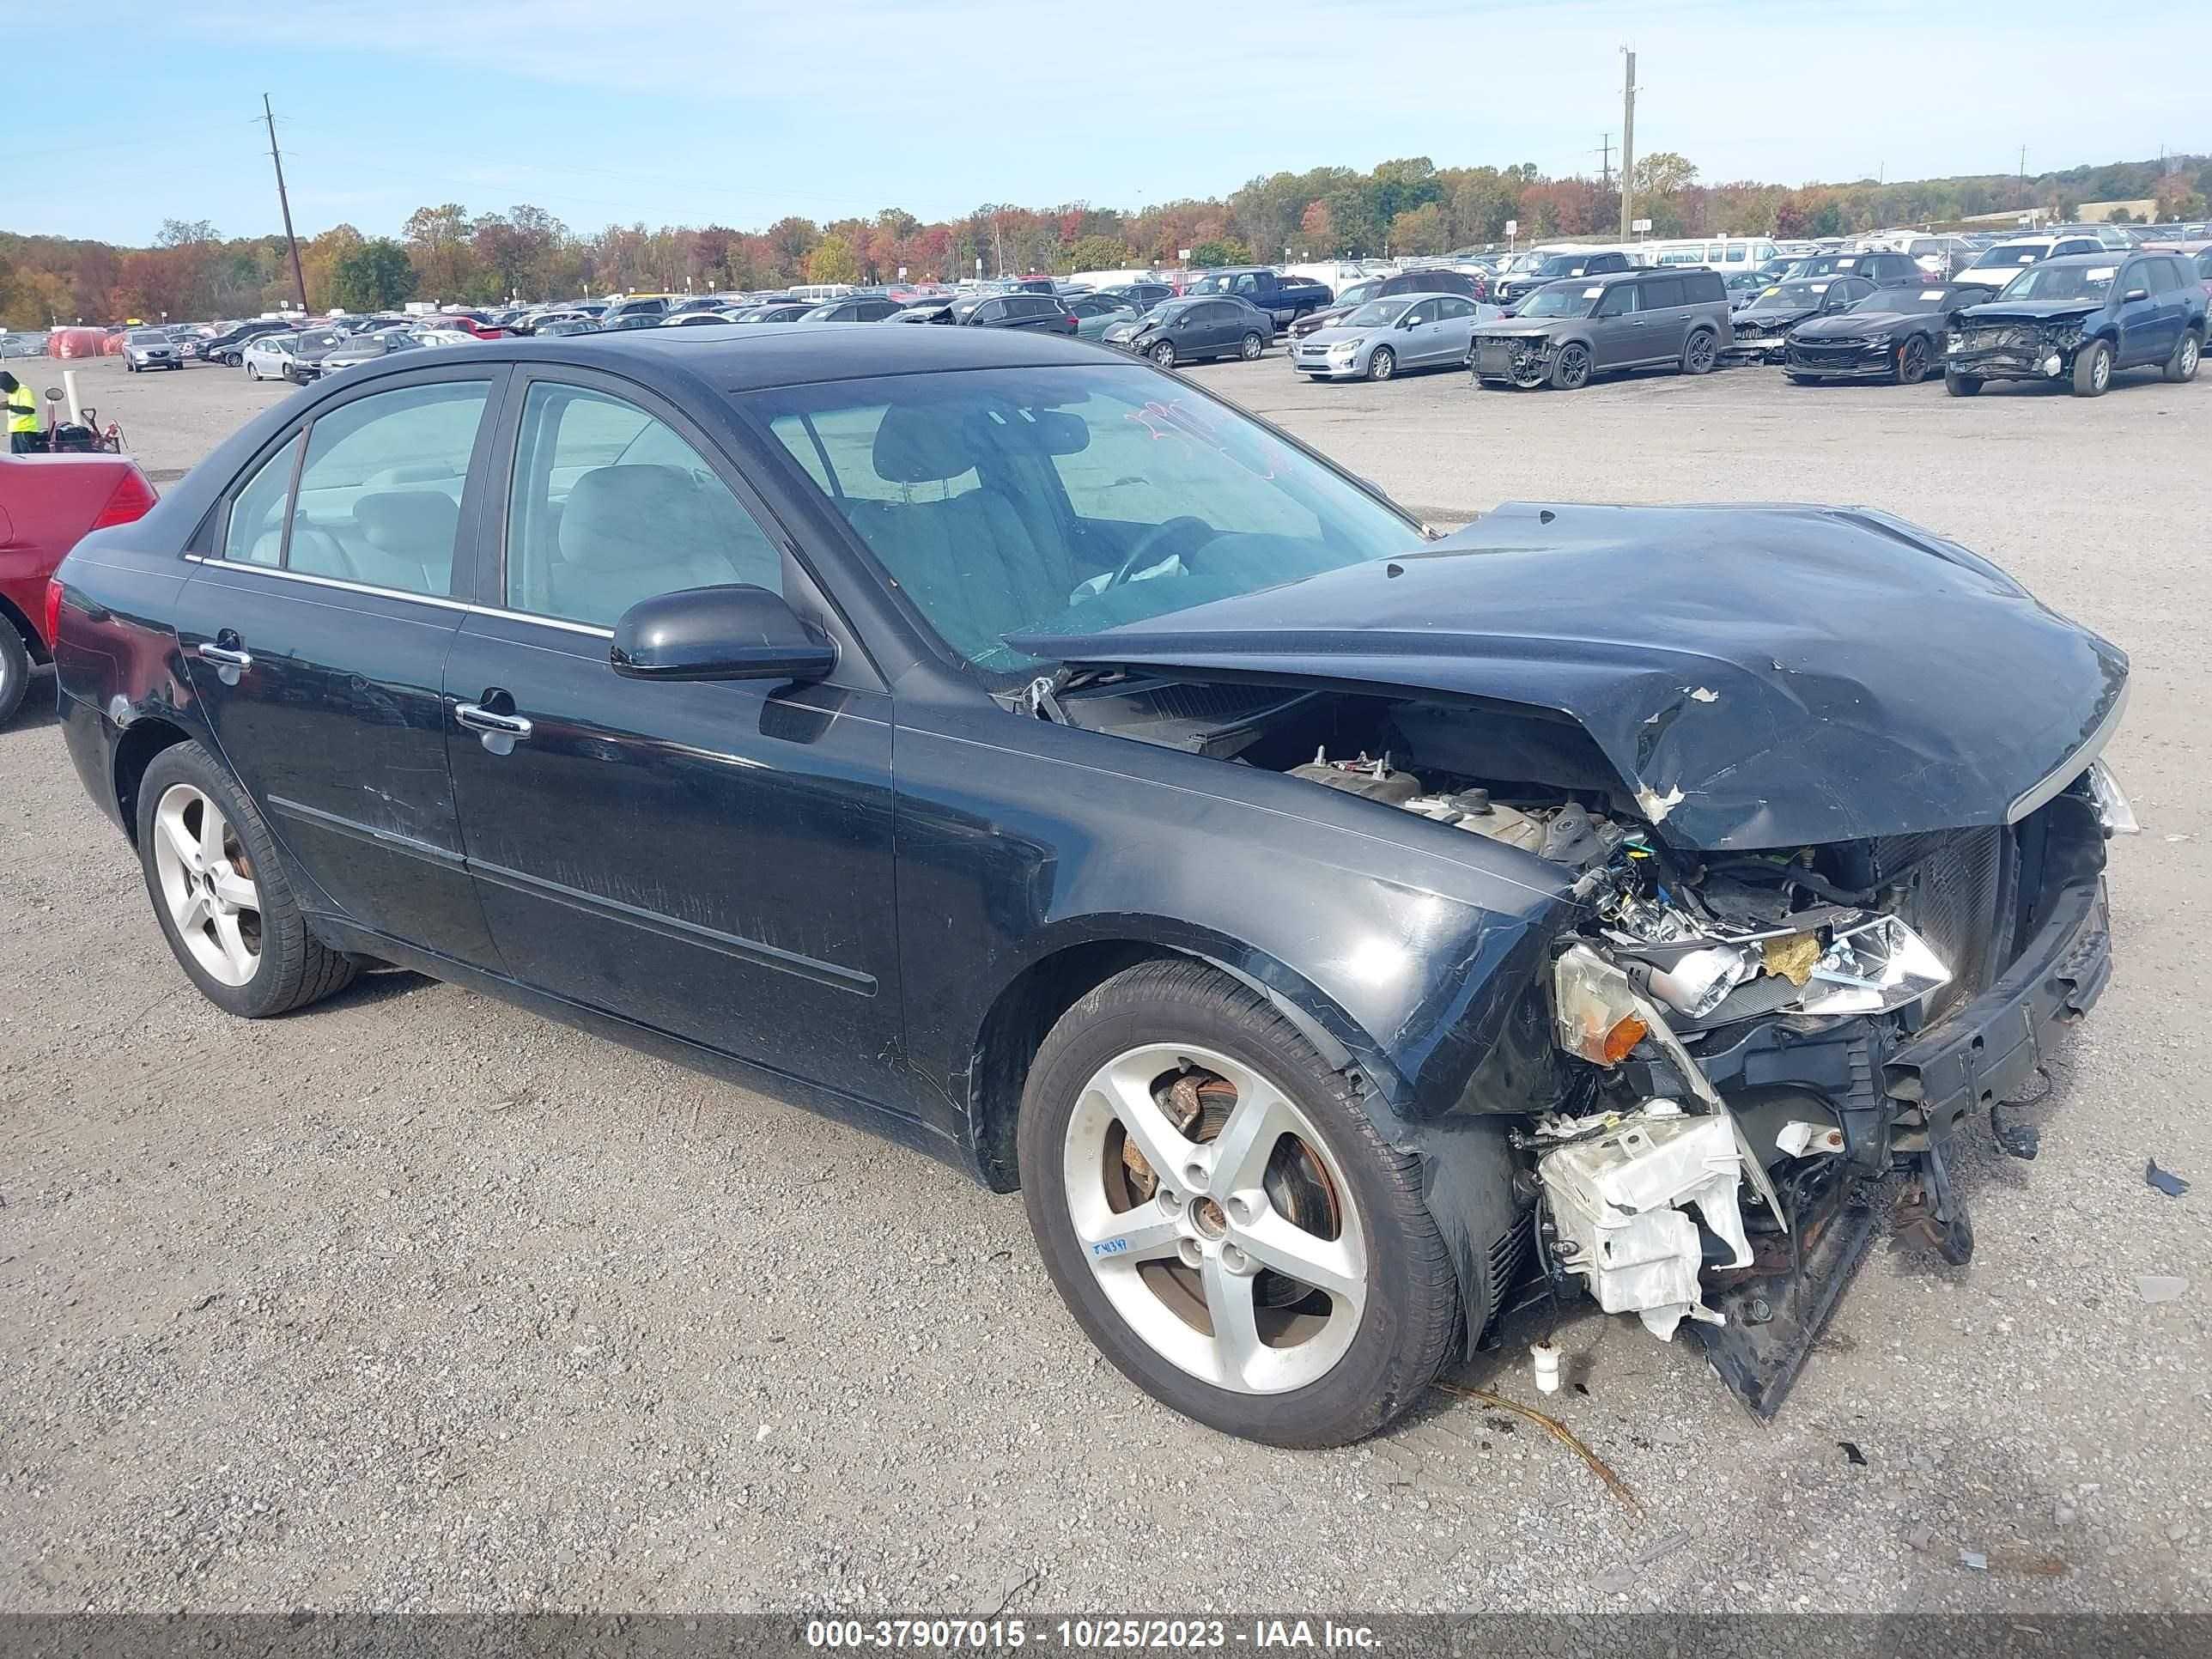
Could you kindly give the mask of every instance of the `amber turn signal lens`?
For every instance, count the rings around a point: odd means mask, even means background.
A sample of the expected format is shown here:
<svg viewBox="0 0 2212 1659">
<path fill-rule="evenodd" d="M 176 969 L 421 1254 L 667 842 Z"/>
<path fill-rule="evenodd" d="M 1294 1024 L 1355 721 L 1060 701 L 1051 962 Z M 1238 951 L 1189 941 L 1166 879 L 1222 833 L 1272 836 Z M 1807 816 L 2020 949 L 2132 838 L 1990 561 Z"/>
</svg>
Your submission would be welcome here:
<svg viewBox="0 0 2212 1659">
<path fill-rule="evenodd" d="M 1609 1066 L 1620 1064 L 1649 1033 L 1650 1029 L 1644 1018 L 1631 1014 L 1620 1019 L 1607 1032 L 1602 1047 L 1603 1063 Z"/>
</svg>

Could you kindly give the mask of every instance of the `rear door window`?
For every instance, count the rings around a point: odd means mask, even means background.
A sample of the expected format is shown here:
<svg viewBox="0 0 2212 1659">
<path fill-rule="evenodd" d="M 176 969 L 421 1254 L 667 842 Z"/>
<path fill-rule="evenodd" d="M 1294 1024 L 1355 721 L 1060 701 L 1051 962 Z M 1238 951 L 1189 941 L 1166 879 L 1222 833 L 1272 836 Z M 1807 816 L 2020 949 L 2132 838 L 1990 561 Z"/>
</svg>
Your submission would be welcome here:
<svg viewBox="0 0 2212 1659">
<path fill-rule="evenodd" d="M 489 389 L 488 380 L 408 386 L 355 399 L 320 415 L 310 428 L 287 536 L 287 566 L 293 570 L 411 593 L 449 595 L 461 500 Z"/>
<path fill-rule="evenodd" d="M 224 539 L 224 558 L 275 568 L 282 563 L 283 538 L 293 476 L 302 439 L 298 434 L 270 457 L 233 495 Z"/>
</svg>

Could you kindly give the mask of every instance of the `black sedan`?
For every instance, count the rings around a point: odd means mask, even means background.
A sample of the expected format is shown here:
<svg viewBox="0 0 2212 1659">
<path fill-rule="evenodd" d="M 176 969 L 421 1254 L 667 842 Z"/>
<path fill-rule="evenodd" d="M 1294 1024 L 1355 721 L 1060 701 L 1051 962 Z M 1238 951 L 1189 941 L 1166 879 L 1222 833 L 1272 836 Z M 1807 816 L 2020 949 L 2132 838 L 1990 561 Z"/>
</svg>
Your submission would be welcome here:
<svg viewBox="0 0 2212 1659">
<path fill-rule="evenodd" d="M 1664 1339 L 1688 1322 L 1731 1387 L 1771 1412 L 1863 1249 L 1876 1210 L 1851 1194 L 1899 1164 L 1919 1182 L 1899 1218 L 1954 1261 L 1971 1249 L 1953 1138 L 2031 1085 L 2051 1030 L 2094 1003 L 2109 973 L 2103 838 L 2127 809 L 2096 757 L 2120 715 L 2127 659 L 1964 549 L 1864 509 L 1507 507 L 1445 539 L 1311 451 L 1154 365 L 1023 330 L 797 325 L 737 336 L 683 329 L 496 342 L 369 363 L 261 412 L 134 523 L 94 532 L 61 565 L 53 597 L 61 729 L 84 787 L 137 849 L 155 919 L 191 984 L 234 1016 L 274 1017 L 336 995 L 374 963 L 402 964 L 855 1120 L 1023 1195 L 1044 1264 L 1076 1321 L 1139 1387 L 1219 1429 L 1288 1446 L 1340 1443 L 1392 1421 L 1516 1298 L 1577 1284 Z M 1017 1288 L 1009 1316 L 1048 1316 Z"/>
<path fill-rule="evenodd" d="M 1765 290 L 1730 313 L 1732 341 L 1721 353 L 1723 361 L 1778 362 L 1783 360 L 1787 338 L 1792 330 L 1808 319 L 1842 313 L 1875 291 L 1873 283 L 1861 277 L 1825 276 L 1809 280 L 1790 279 Z"/>
<path fill-rule="evenodd" d="M 1941 374 L 1947 332 L 1953 319 L 1963 308 L 1983 302 L 1988 291 L 1982 286 L 1938 283 L 1917 289 L 1881 289 L 1840 313 L 1814 316 L 1790 329 L 1785 337 L 1784 362 L 1790 380 L 1802 385 L 1829 379 L 1887 379 L 1901 385 L 1917 384 L 1932 371 Z"/>
<path fill-rule="evenodd" d="M 1099 337 L 1106 343 L 1149 358 L 1163 367 L 1228 356 L 1258 360 L 1275 337 L 1273 319 L 1243 300 L 1231 296 L 1211 295 L 1162 301 L 1141 316 L 1109 325 Z"/>
</svg>

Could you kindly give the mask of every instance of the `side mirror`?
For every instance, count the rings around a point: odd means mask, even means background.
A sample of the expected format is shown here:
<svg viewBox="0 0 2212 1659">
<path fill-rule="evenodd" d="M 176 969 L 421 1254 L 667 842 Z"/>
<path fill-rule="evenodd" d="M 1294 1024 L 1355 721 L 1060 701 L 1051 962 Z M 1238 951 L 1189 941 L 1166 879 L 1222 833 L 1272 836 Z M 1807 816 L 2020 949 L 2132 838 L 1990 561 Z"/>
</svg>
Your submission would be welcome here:
<svg viewBox="0 0 2212 1659">
<path fill-rule="evenodd" d="M 2142 288 L 2135 288 L 2126 291 L 2123 296 L 2124 302 L 2131 302 L 2147 301 L 2149 297 L 2148 289 Z"/>
<path fill-rule="evenodd" d="M 617 623 L 609 659 L 616 673 L 631 678 L 681 681 L 760 679 L 805 682 L 820 679 L 833 671 L 838 658 L 835 646 L 813 635 L 781 596 L 754 584 L 732 584 L 676 591 L 641 600 L 624 611 Z"/>
</svg>

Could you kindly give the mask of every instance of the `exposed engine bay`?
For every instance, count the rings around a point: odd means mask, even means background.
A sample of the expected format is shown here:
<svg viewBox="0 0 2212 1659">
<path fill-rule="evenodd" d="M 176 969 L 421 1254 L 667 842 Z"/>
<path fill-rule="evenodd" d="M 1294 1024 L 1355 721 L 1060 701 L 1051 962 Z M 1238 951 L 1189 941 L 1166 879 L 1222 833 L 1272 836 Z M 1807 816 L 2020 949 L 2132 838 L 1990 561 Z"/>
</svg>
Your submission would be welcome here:
<svg viewBox="0 0 2212 1659">
<path fill-rule="evenodd" d="M 1569 879 L 1577 921 L 1554 942 L 1544 995 L 1555 1060 L 1553 1095 L 1483 1109 L 1522 1114 L 1511 1132 L 1531 1248 L 1517 1250 L 1524 1300 L 1577 1285 L 1609 1313 L 1633 1313 L 1662 1341 L 1690 1322 L 1728 1382 L 1762 1413 L 1778 1406 L 1871 1235 L 1871 1188 L 1894 1169 L 1908 1174 L 1897 1224 L 1956 1262 L 1972 1252 L 1972 1232 L 1943 1162 L 1943 1143 L 1963 1106 L 1916 1109 L 1909 1066 L 1888 1066 L 1994 981 L 2036 923 L 2051 833 L 2014 825 L 1717 854 L 1674 845 L 1661 828 L 1673 801 L 1631 790 L 1574 726 L 1522 708 L 1498 710 L 1377 695 L 1101 671 L 1037 682 L 1023 698 L 1026 713 L 1278 772 L 1542 858 Z M 2106 834 L 2127 808 L 2099 768 L 2048 811 Z M 1978 1100 L 2001 1126 L 1992 1091 Z"/>
</svg>

